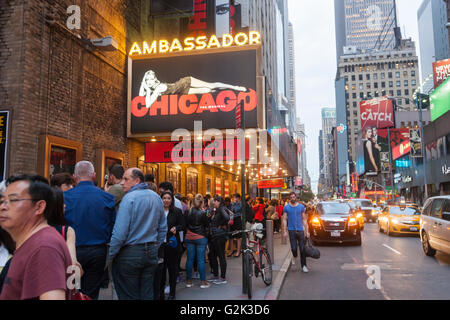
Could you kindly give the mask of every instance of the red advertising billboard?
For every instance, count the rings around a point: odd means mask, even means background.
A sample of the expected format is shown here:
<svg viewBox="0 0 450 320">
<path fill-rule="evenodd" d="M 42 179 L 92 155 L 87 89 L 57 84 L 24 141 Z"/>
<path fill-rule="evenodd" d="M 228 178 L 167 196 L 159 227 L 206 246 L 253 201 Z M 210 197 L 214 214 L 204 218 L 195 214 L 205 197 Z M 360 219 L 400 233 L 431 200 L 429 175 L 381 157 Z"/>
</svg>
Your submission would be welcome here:
<svg viewBox="0 0 450 320">
<path fill-rule="evenodd" d="M 283 188 L 284 186 L 284 179 L 273 179 L 271 180 L 266 180 L 258 181 L 257 185 L 258 189 L 278 188 Z"/>
<path fill-rule="evenodd" d="M 393 101 L 387 97 L 380 97 L 369 100 L 361 101 L 360 106 L 360 112 L 361 128 L 362 132 L 366 127 L 374 127 L 379 129 L 384 128 L 393 127 L 395 126 L 394 117 Z"/>
<path fill-rule="evenodd" d="M 390 130 L 390 135 L 392 155 L 393 160 L 395 160 L 402 157 L 407 154 L 411 152 L 410 133 L 410 132 L 409 128 L 402 128 L 400 129 L 394 129 Z"/>
<path fill-rule="evenodd" d="M 435 88 L 439 87 L 446 79 L 450 77 L 450 59 L 445 59 L 447 60 L 443 60 L 436 62 L 433 63 L 433 68 L 434 88 Z"/>
<path fill-rule="evenodd" d="M 205 163 L 211 161 L 234 161 L 241 160 L 240 143 L 240 139 L 229 139 L 227 140 L 216 140 L 207 142 L 187 141 L 178 141 L 154 142 L 146 143 L 145 160 L 146 163 L 189 163 L 200 162 Z M 249 160 L 249 141 L 246 139 L 246 160 Z"/>
</svg>

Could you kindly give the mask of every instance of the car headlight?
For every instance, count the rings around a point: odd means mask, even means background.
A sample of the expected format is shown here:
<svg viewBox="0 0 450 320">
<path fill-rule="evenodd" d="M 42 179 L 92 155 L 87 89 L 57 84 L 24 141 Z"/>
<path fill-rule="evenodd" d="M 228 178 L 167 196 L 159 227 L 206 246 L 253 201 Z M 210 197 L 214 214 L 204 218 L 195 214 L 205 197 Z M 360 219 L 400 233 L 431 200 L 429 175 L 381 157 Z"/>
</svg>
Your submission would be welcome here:
<svg viewBox="0 0 450 320">
<path fill-rule="evenodd" d="M 315 227 L 319 227 L 321 226 L 320 221 L 317 217 L 314 217 L 312 220 L 312 225 Z"/>
<path fill-rule="evenodd" d="M 399 220 L 397 219 L 391 219 L 391 222 L 395 224 L 398 224 L 399 222 Z"/>
<path fill-rule="evenodd" d="M 352 217 L 348 220 L 348 225 L 351 226 L 356 226 L 357 224 L 357 222 L 356 218 Z"/>
<path fill-rule="evenodd" d="M 363 214 L 361 213 L 357 213 L 356 217 L 358 218 L 358 219 L 363 217 Z"/>
</svg>

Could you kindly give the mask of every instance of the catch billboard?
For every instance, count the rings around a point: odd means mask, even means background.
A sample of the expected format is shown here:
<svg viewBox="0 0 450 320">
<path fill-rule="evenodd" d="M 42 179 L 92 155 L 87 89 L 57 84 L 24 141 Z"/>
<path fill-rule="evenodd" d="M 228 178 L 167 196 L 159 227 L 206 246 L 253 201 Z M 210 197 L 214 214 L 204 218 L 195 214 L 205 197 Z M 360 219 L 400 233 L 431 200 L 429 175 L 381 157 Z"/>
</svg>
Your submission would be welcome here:
<svg viewBox="0 0 450 320">
<path fill-rule="evenodd" d="M 369 176 L 376 175 L 381 172 L 384 173 L 389 172 L 389 156 L 388 133 L 388 129 L 378 129 L 374 127 L 366 127 L 359 137 L 357 145 L 358 150 L 357 161 L 357 167 L 359 167 L 358 173 L 362 172 Z"/>
<path fill-rule="evenodd" d="M 242 47 L 238 49 L 224 51 L 204 50 L 196 54 L 164 55 L 147 55 L 135 57 L 129 60 L 129 89 L 128 132 L 129 136 L 138 134 L 157 133 L 168 133 L 180 128 L 186 129 L 190 131 L 194 131 L 194 121 L 202 121 L 203 128 L 232 129 L 236 127 L 236 118 L 235 109 L 238 104 L 243 105 L 245 112 L 245 128 L 257 128 L 257 49 L 253 47 Z"/>
<path fill-rule="evenodd" d="M 360 106 L 360 112 L 361 128 L 362 132 L 366 127 L 375 127 L 379 129 L 391 127 L 395 127 L 394 117 L 393 100 L 386 97 L 381 97 L 372 99 L 369 100 L 361 101 Z"/>
</svg>

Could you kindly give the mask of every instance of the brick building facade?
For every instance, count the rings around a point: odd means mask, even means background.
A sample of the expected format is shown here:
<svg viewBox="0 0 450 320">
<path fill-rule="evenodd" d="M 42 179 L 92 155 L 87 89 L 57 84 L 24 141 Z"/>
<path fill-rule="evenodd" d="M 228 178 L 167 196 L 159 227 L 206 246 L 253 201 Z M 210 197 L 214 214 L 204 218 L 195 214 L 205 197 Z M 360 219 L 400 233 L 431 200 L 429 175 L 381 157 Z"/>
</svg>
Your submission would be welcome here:
<svg viewBox="0 0 450 320">
<path fill-rule="evenodd" d="M 139 166 L 146 172 L 155 173 L 157 183 L 168 179 L 170 166 L 174 168 L 178 187 L 176 191 L 185 194 L 193 188 L 188 186 L 188 179 L 198 179 L 192 183 L 196 191 L 206 193 L 205 174 L 211 179 L 211 193 L 215 191 L 216 176 L 222 182 L 222 191 L 228 185 L 229 194 L 238 191 L 235 175 L 207 165 L 177 166 L 162 164 L 154 165 L 156 172 L 147 170 L 153 168 L 141 161 L 145 151 L 144 139 L 128 139 L 126 131 L 127 117 L 127 54 L 133 41 L 158 37 L 174 38 L 179 36 L 182 19 L 149 19 L 150 1 L 135 0 L 4 0 L 0 9 L 0 110 L 9 110 L 11 119 L 8 141 L 7 175 L 21 172 L 42 174 L 48 177 L 54 170 L 50 165 L 50 155 L 70 149 L 78 150 L 75 156 L 76 160 L 88 160 L 95 164 L 99 184 L 103 184 L 102 178 L 106 172 L 105 156 L 120 159 L 125 168 Z M 90 40 L 111 35 L 118 42 L 118 51 L 97 51 L 88 44 Z M 66 23 L 73 13 L 66 13 L 70 5 L 78 5 L 81 10 L 81 29 L 69 30 Z M 64 167 L 61 159 L 61 171 L 69 171 Z"/>
</svg>

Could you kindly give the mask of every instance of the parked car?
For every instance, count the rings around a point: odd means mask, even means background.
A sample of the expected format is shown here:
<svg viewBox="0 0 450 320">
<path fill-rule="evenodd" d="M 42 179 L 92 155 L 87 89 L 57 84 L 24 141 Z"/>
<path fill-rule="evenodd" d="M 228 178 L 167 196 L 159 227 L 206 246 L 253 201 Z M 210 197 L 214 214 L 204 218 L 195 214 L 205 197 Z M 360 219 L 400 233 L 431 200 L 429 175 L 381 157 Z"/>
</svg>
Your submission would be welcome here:
<svg viewBox="0 0 450 320">
<path fill-rule="evenodd" d="M 314 244 L 329 242 L 346 243 L 351 242 L 361 246 L 361 230 L 359 222 L 349 204 L 342 202 L 322 202 L 317 205 L 312 217 L 309 222 L 310 233 L 311 239 Z"/>
<path fill-rule="evenodd" d="M 427 256 L 434 256 L 437 250 L 449 254 L 450 254 L 450 196 L 441 196 L 437 197 L 429 198 L 425 203 L 422 211 L 420 225 L 420 234 L 423 250 Z"/>
<path fill-rule="evenodd" d="M 378 218 L 378 226 L 380 232 L 384 232 L 388 235 L 401 234 L 413 234 L 418 235 L 420 228 L 420 212 L 417 208 L 408 206 L 396 205 L 391 205 L 384 208 Z"/>
</svg>

